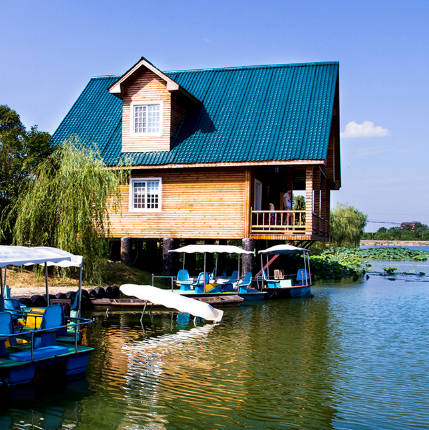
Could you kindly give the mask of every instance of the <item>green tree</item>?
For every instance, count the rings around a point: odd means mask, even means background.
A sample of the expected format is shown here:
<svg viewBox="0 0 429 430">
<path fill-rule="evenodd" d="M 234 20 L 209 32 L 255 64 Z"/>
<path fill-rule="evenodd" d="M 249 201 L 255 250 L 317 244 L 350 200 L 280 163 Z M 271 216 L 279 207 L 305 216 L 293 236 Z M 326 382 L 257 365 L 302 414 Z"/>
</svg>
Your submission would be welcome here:
<svg viewBox="0 0 429 430">
<path fill-rule="evenodd" d="M 29 184 L 17 203 L 17 218 L 14 231 L 14 239 L 17 244 L 28 244 L 42 246 L 53 246 L 84 257 L 84 274 L 89 281 L 100 282 L 110 249 L 108 239 L 110 231 L 109 213 L 116 212 L 120 209 L 120 184 L 128 173 L 121 169 L 117 170 L 107 169 L 97 150 L 84 147 L 76 140 L 72 139 L 64 143 L 53 152 L 50 158 L 37 167 L 34 181 Z"/>
<path fill-rule="evenodd" d="M 367 216 L 354 207 L 346 204 L 338 204 L 330 214 L 330 242 L 332 246 L 358 246 L 365 226 L 367 222 Z"/>
<path fill-rule="evenodd" d="M 28 133 L 20 120 L 19 116 L 16 112 L 5 105 L 0 105 L 0 243 L 12 243 L 12 230 L 15 220 L 11 214 L 11 210 L 20 194 L 28 182 L 32 180 L 34 176 L 34 170 L 38 164 L 48 156 L 52 151 L 49 133 L 38 131 L 34 125 Z"/>
</svg>

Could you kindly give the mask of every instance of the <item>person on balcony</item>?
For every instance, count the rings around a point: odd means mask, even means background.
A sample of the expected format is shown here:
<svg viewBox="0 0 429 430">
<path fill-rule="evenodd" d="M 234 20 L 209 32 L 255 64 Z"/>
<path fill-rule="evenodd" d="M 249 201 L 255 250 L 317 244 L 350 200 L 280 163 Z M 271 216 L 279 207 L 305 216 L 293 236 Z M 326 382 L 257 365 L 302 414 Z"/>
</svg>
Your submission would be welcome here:
<svg viewBox="0 0 429 430">
<path fill-rule="evenodd" d="M 286 191 L 283 195 L 283 201 L 285 210 L 290 211 L 293 209 L 292 208 L 292 189 L 290 188 L 286 190 Z M 293 213 L 289 212 L 287 214 L 287 220 L 286 224 L 288 225 L 292 225 L 293 223 Z"/>
</svg>

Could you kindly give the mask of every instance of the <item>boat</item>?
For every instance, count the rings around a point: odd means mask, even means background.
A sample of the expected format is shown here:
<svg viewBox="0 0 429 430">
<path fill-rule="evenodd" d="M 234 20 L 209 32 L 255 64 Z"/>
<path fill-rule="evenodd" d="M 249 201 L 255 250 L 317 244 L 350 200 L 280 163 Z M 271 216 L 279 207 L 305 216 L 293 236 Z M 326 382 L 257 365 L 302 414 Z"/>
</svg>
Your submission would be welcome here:
<svg viewBox="0 0 429 430">
<path fill-rule="evenodd" d="M 252 300 L 263 300 L 267 293 L 251 287 L 251 272 L 247 273 L 244 279 L 240 279 L 240 257 L 244 254 L 253 254 L 253 252 L 244 250 L 236 246 L 228 245 L 202 244 L 195 244 L 186 246 L 173 250 L 169 250 L 169 252 L 183 253 L 183 267 L 179 272 L 176 281 L 179 285 L 179 289 L 175 289 L 172 285 L 172 292 L 187 297 L 214 297 L 228 295 L 237 295 L 247 301 Z M 238 269 L 232 273 L 231 277 L 222 276 L 218 276 L 217 271 L 218 253 L 238 254 Z M 185 268 L 185 256 L 190 253 L 200 253 L 204 254 L 204 266 L 203 271 L 195 278 L 191 278 Z M 209 275 L 207 272 L 207 257 L 208 252 L 210 254 L 216 254 L 216 261 L 214 270 Z"/>
<path fill-rule="evenodd" d="M 122 293 L 128 296 L 133 296 L 150 303 L 159 304 L 170 309 L 175 309 L 181 312 L 189 313 L 195 317 L 199 317 L 209 321 L 220 322 L 223 317 L 223 311 L 212 307 L 210 304 L 202 302 L 198 300 L 175 294 L 172 292 L 148 285 L 125 284 L 120 287 Z"/>
<path fill-rule="evenodd" d="M 267 293 L 267 299 L 284 298 L 292 298 L 309 296 L 311 293 L 312 279 L 310 267 L 309 250 L 305 248 L 300 248 L 290 245 L 277 245 L 258 252 L 261 256 L 261 269 L 260 273 L 262 277 L 263 286 L 261 290 Z M 278 276 L 284 279 L 276 279 L 270 276 L 269 270 L 270 263 L 282 255 L 292 255 L 296 254 L 303 254 L 304 268 L 299 269 L 296 275 L 287 275 L 285 280 L 284 275 Z M 264 265 L 263 256 L 265 255 L 266 259 L 266 264 Z"/>
<path fill-rule="evenodd" d="M 32 248 L 17 246 L 10 246 L 0 245 L 0 273 L 1 285 L 0 308 L 0 385 L 11 386 L 32 383 L 44 377 L 61 376 L 67 377 L 84 373 L 87 367 L 90 355 L 94 348 L 80 344 L 79 340 L 82 326 L 89 324 L 92 320 L 80 317 L 80 307 L 76 316 L 65 315 L 65 307 L 58 303 L 49 304 L 48 267 L 53 265 L 63 267 L 80 267 L 78 298 L 79 304 L 81 300 L 82 268 L 83 258 L 59 249 L 48 247 L 36 247 Z M 16 299 L 4 298 L 5 290 L 3 272 L 9 266 L 26 266 L 35 264 L 44 265 L 45 271 L 46 296 L 48 305 L 44 308 L 36 307 L 29 308 L 21 307 Z M 18 304 L 17 306 L 5 306 L 5 303 L 10 304 Z"/>
</svg>

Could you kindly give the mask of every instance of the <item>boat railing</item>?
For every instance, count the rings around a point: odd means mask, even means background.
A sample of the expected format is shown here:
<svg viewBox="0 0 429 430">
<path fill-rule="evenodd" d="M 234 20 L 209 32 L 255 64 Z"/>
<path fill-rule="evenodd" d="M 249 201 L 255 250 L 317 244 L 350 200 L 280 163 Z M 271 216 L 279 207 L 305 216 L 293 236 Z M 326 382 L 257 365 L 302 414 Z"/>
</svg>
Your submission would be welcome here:
<svg viewBox="0 0 429 430">
<path fill-rule="evenodd" d="M 14 338 L 25 337 L 26 339 L 30 338 L 31 340 L 30 344 L 31 352 L 31 361 L 33 361 L 33 355 L 34 349 L 34 336 L 50 332 L 57 331 L 64 328 L 68 329 L 73 328 L 74 330 L 74 341 L 75 353 L 79 352 L 78 351 L 78 335 L 80 327 L 93 322 L 93 320 L 84 318 L 76 317 L 65 317 L 67 322 L 61 326 L 55 327 L 51 327 L 44 329 L 39 328 L 33 329 L 25 329 L 24 326 L 13 333 L 5 333 L 7 334 L 0 333 L 0 337 L 7 338 Z M 14 311 L 15 314 L 23 314 L 38 317 L 42 317 L 42 315 L 29 312 L 21 311 Z"/>
</svg>

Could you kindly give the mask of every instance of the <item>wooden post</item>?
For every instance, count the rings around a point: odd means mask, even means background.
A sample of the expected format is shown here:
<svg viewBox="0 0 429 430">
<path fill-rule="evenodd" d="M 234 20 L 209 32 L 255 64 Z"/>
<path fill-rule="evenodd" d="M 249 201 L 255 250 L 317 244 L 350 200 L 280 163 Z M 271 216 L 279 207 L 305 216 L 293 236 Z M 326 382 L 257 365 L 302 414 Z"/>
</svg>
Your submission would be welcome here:
<svg viewBox="0 0 429 430">
<path fill-rule="evenodd" d="M 313 167 L 309 165 L 306 169 L 306 235 L 312 236 L 313 232 L 313 175 Z"/>
<path fill-rule="evenodd" d="M 330 193 L 327 189 L 327 183 L 326 178 L 322 175 L 321 182 L 321 216 L 325 221 L 329 221 L 329 207 L 327 195 Z M 329 237 L 329 223 L 327 226 L 325 222 L 324 223 L 323 234 L 326 239 L 330 238 Z"/>
<path fill-rule="evenodd" d="M 321 216 L 320 209 L 320 182 L 321 177 L 320 168 L 316 168 L 314 172 L 314 182 L 313 180 L 314 186 L 314 213 L 319 217 Z M 317 218 L 313 227 L 315 230 L 317 235 L 320 235 L 320 231 L 322 227 L 323 227 L 319 218 Z"/>
</svg>

